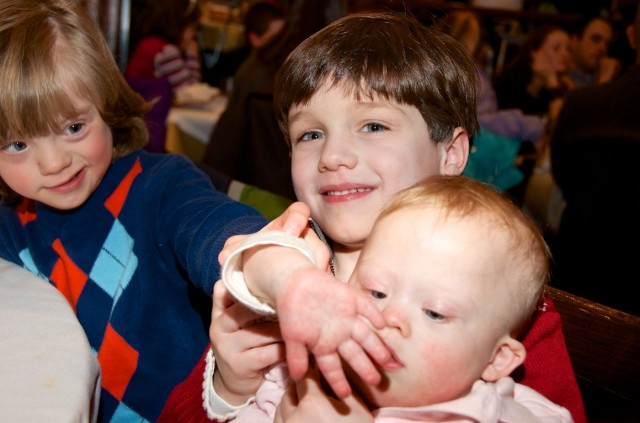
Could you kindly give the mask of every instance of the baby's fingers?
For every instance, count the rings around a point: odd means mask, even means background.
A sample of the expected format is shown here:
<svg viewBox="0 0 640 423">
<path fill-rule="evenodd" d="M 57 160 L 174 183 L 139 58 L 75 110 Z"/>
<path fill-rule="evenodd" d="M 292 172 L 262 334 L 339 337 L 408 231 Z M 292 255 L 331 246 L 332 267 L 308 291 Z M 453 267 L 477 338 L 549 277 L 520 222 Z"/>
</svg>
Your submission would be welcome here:
<svg viewBox="0 0 640 423">
<path fill-rule="evenodd" d="M 359 349 L 355 350 L 348 343 L 344 348 L 348 348 L 354 356 L 352 357 L 348 356 L 346 352 L 340 351 L 341 356 L 346 359 L 353 366 L 352 361 L 358 360 L 357 363 L 361 363 L 365 361 L 370 363 L 372 358 L 379 366 L 384 367 L 393 360 L 392 354 L 386 345 L 378 335 L 368 325 L 363 322 L 355 325 L 352 333 L 352 337 Z M 358 367 L 365 370 L 363 364 Z M 374 384 L 379 382 L 373 381 Z M 364 380 L 371 383 L 366 379 Z"/>
<path fill-rule="evenodd" d="M 315 355 L 315 361 L 319 370 L 327 383 L 331 388 L 337 397 L 344 398 L 351 394 L 351 388 L 342 367 L 342 363 L 338 353 L 319 356 Z"/>
<path fill-rule="evenodd" d="M 308 352 L 304 345 L 300 343 L 295 343 L 290 341 L 286 343 L 286 359 L 290 375 L 294 380 L 298 380 L 304 376 L 308 369 L 309 365 Z"/>
</svg>

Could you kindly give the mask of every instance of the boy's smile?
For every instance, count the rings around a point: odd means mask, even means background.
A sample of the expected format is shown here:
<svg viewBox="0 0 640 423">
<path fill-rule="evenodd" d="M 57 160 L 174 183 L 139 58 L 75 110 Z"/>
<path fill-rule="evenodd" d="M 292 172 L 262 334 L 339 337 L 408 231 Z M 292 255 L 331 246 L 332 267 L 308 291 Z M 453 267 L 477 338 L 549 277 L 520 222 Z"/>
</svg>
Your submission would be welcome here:
<svg viewBox="0 0 640 423">
<path fill-rule="evenodd" d="M 312 216 L 334 242 L 344 246 L 361 246 L 369 235 L 374 221 L 384 204 L 397 192 L 413 184 L 424 177 L 443 172 L 441 166 L 444 148 L 432 142 L 427 125 L 416 107 L 377 98 L 356 100 L 339 85 L 328 89 L 326 82 L 307 104 L 296 105 L 289 113 L 289 131 L 292 142 L 292 178 L 298 199 L 309 205 Z"/>
</svg>

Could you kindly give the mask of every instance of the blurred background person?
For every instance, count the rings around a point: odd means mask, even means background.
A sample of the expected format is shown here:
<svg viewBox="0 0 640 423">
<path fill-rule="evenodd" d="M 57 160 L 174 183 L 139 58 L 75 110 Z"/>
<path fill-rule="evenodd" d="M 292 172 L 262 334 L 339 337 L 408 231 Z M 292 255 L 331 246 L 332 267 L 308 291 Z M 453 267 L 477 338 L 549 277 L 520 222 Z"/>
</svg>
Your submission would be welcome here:
<svg viewBox="0 0 640 423">
<path fill-rule="evenodd" d="M 481 18 L 478 14 L 468 9 L 461 8 L 450 11 L 436 22 L 435 28 L 451 36 L 463 44 L 473 57 L 478 69 L 479 86 L 477 100 L 478 119 L 481 129 L 474 139 L 474 147 L 469 158 L 470 163 L 464 171 L 467 176 L 482 180 L 508 192 L 516 201 L 521 204 L 530 171 L 528 168 L 519 169 L 516 165 L 517 154 L 523 143 L 540 146 L 546 124 L 541 116 L 533 114 L 524 114 L 520 108 L 499 109 L 495 91 L 487 62 L 491 48 L 486 39 Z M 525 148 L 531 149 L 530 145 Z"/>
<path fill-rule="evenodd" d="M 291 0 L 286 19 L 281 29 L 266 42 L 253 50 L 242 64 L 234 76 L 234 82 L 227 107 L 215 127 L 203 157 L 202 164 L 243 183 L 253 185 L 292 200 L 296 199 L 291 180 L 289 150 L 275 118 L 273 106 L 273 86 L 276 73 L 287 56 L 299 43 L 331 22 L 347 13 L 347 2 L 343 0 Z"/>
<path fill-rule="evenodd" d="M 572 80 L 576 87 L 580 87 L 612 81 L 619 73 L 621 65 L 619 59 L 609 56 L 609 49 L 613 36 L 613 27 L 609 20 L 602 17 L 596 16 L 581 20 L 572 32 L 570 38 L 570 57 L 568 75 Z"/>
<path fill-rule="evenodd" d="M 551 139 L 551 170 L 566 202 L 556 238 L 550 241 L 555 263 L 552 275 L 552 284 L 567 291 L 640 316 L 640 304 L 635 293 L 636 286 L 636 262 L 640 247 L 640 175 L 637 170 L 640 154 L 640 7 L 635 16 L 635 23 L 628 24 L 626 32 L 629 43 L 636 52 L 636 62 L 613 82 L 591 86 L 572 91 L 567 97 Z"/>
<path fill-rule="evenodd" d="M 132 26 L 141 28 L 137 42 L 129 59 L 125 74 L 128 79 L 153 79 L 166 78 L 173 89 L 201 81 L 200 48 L 197 39 L 197 33 L 199 24 L 200 10 L 197 0 L 175 0 L 148 3 L 139 12 L 135 21 Z"/>
<path fill-rule="evenodd" d="M 496 91 L 499 108 L 519 108 L 525 113 L 543 116 L 549 113 L 552 100 L 563 97 L 573 85 L 566 75 L 569 63 L 569 36 L 567 31 L 559 26 L 542 26 L 530 33 L 518 50 L 515 57 L 510 61 L 496 80 Z"/>
<path fill-rule="evenodd" d="M 204 34 L 201 42 L 203 61 L 203 81 L 229 92 L 232 87 L 234 75 L 253 49 L 263 45 L 282 28 L 286 15 L 286 5 L 284 1 L 268 0 L 260 0 L 249 3 L 242 14 L 242 24 L 244 32 L 244 42 L 242 46 L 227 50 L 221 44 L 214 49 L 205 47 Z M 224 37 L 224 33 L 219 33 L 217 37 Z M 228 21 L 225 25 L 229 25 Z"/>
</svg>

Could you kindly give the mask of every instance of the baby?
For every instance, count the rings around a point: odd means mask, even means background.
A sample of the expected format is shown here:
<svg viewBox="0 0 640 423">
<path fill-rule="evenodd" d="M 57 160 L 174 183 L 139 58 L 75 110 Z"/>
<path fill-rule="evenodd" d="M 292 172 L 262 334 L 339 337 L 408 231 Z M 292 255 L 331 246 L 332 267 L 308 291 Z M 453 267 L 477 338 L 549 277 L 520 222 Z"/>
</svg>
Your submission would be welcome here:
<svg viewBox="0 0 640 423">
<path fill-rule="evenodd" d="M 309 376 L 300 383 L 307 385 L 302 396 L 296 399 L 295 388 L 283 398 L 286 388 L 294 383 L 288 376 L 285 365 L 275 366 L 267 375 L 255 398 L 234 421 L 271 421 L 295 417 L 319 419 L 309 409 L 322 409 L 322 420 L 356 419 L 360 421 L 479 421 L 483 422 L 520 421 L 571 422 L 570 413 L 524 385 L 516 384 L 508 375 L 525 360 L 525 348 L 519 340 L 539 301 L 548 275 L 549 251 L 537 228 L 521 210 L 487 185 L 461 176 L 432 176 L 399 193 L 382 211 L 360 255 L 348 285 L 375 304 L 385 318 L 386 326 L 376 333 L 392 353 L 392 363 L 380 369 L 382 382 L 376 385 L 366 383 L 347 367 L 347 375 L 356 393 L 343 403 L 320 389 L 309 389 L 316 376 Z M 265 312 L 269 307 L 249 295 L 240 270 L 242 251 L 261 245 L 277 244 L 295 248 L 314 261 L 314 254 L 301 240 L 275 232 L 263 232 L 248 237 L 228 259 L 223 270 L 223 282 L 233 295 L 256 311 Z M 307 306 L 322 310 L 324 298 L 306 298 Z M 327 322 L 334 316 L 327 314 Z"/>
</svg>

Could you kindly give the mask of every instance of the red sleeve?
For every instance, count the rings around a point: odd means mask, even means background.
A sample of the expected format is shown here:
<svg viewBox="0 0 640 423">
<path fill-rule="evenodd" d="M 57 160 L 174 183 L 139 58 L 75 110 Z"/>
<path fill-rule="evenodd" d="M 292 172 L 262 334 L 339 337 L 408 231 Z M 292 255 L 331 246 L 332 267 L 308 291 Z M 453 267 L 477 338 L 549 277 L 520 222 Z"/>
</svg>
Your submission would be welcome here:
<svg viewBox="0 0 640 423">
<path fill-rule="evenodd" d="M 173 390 L 164 406 L 160 416 L 156 422 L 161 423 L 178 422 L 183 423 L 199 423 L 216 421 L 209 419 L 203 405 L 203 377 L 205 370 L 206 363 L 205 359 L 208 347 L 204 352 L 196 366 L 186 380 L 184 381 Z"/>
<path fill-rule="evenodd" d="M 535 390 L 553 402 L 566 408 L 570 411 L 575 423 L 587 423 L 586 415 L 581 393 L 571 364 L 562 329 L 560 316 L 552 299 L 546 296 L 542 308 L 537 313 L 532 324 L 523 341 L 527 354 L 525 362 L 511 375 L 516 381 Z"/>
</svg>

